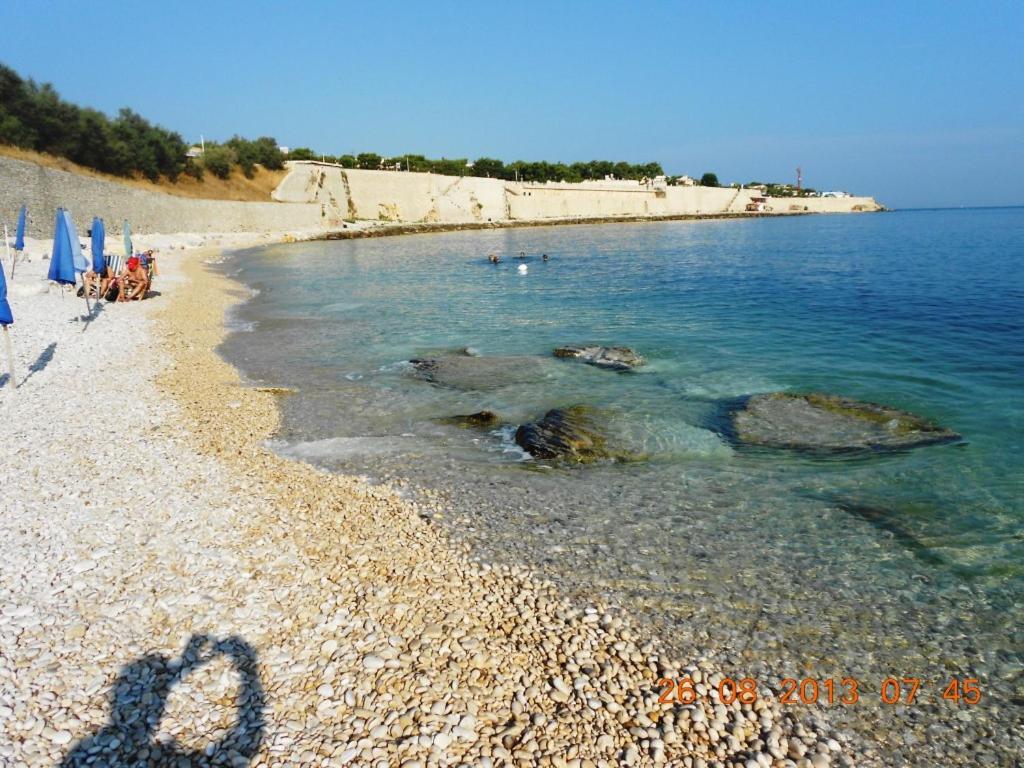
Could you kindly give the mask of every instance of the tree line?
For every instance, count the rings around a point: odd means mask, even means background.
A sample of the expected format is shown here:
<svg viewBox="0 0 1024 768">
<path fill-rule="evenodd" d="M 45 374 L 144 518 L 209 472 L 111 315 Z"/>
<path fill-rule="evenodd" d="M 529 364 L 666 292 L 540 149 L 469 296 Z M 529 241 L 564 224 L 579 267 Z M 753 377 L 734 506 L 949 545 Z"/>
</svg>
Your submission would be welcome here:
<svg viewBox="0 0 1024 768">
<path fill-rule="evenodd" d="M 597 160 L 567 164 L 542 161 L 515 161 L 507 164 L 496 158 L 482 157 L 472 161 L 467 158 L 451 158 L 431 159 L 419 154 L 406 154 L 384 157 L 376 153 L 344 154 L 336 156 L 320 154 L 305 146 L 290 150 L 289 160 L 317 160 L 340 165 L 345 168 L 377 170 L 381 169 L 436 173 L 442 175 L 483 177 L 534 182 L 556 181 L 577 182 L 588 180 L 601 180 L 609 176 L 621 179 L 652 179 L 665 173 L 658 162 L 640 164 Z"/>
<path fill-rule="evenodd" d="M 0 142 L 65 158 L 83 166 L 117 176 L 142 176 L 155 182 L 162 176 L 174 182 L 182 173 L 201 179 L 207 171 L 221 178 L 228 178 L 235 167 L 251 178 L 258 165 L 274 171 L 284 167 L 284 160 L 322 160 L 350 168 L 407 170 L 457 176 L 472 176 L 532 182 L 601 180 L 611 176 L 620 179 L 652 179 L 665 174 L 659 162 L 637 164 L 600 160 L 570 163 L 519 160 L 507 163 L 491 157 L 430 159 L 418 153 L 387 157 L 374 153 L 323 155 L 305 147 L 295 148 L 285 157 L 273 136 L 249 140 L 237 135 L 224 143 L 206 142 L 205 149 L 198 157 L 189 157 L 189 148 L 180 134 L 153 124 L 129 108 L 122 108 L 113 119 L 98 110 L 79 106 L 61 98 L 51 84 L 39 84 L 0 63 Z"/>
</svg>

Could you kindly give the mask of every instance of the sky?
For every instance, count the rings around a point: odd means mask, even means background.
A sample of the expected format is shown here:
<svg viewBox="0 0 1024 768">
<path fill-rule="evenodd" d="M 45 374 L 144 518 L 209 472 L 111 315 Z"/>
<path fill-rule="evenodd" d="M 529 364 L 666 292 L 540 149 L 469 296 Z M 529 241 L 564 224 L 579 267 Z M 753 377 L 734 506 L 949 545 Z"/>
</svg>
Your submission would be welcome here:
<svg viewBox="0 0 1024 768">
<path fill-rule="evenodd" d="M 113 114 L 124 105 L 193 141 L 270 135 L 286 146 L 306 146 L 328 154 L 368 152 L 573 162 L 594 159 L 660 162 L 670 174 L 716 172 L 721 182 L 795 181 L 795 168 L 802 166 L 805 186 L 872 195 L 891 207 L 1024 205 L 1024 4 L 1018 0 L 973 2 L 685 2 L 532 2 L 387 2 L 272 2 L 182 1 L 167 3 L 2 0 L 0 4 L 0 62 L 39 82 L 50 82 L 68 100 Z"/>
</svg>

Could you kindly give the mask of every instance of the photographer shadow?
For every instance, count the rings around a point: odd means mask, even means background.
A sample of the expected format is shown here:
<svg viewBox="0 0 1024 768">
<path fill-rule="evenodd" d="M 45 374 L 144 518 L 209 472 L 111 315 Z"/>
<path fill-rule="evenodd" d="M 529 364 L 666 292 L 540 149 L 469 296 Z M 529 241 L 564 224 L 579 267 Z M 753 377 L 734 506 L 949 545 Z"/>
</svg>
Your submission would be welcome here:
<svg viewBox="0 0 1024 768">
<path fill-rule="evenodd" d="M 61 768 L 78 768 L 86 766 L 239 766 L 248 764 L 258 751 L 263 739 L 265 696 L 259 674 L 255 650 L 241 638 L 235 637 L 219 640 L 203 635 L 193 635 L 179 659 L 171 659 L 161 654 L 148 654 L 123 667 L 110 693 L 110 724 L 76 744 L 60 764 Z M 240 680 L 235 721 L 223 738 L 209 747 L 198 752 L 186 749 L 171 739 L 154 740 L 154 736 L 164 715 L 168 698 L 174 687 L 189 674 L 219 656 L 229 659 Z"/>
</svg>

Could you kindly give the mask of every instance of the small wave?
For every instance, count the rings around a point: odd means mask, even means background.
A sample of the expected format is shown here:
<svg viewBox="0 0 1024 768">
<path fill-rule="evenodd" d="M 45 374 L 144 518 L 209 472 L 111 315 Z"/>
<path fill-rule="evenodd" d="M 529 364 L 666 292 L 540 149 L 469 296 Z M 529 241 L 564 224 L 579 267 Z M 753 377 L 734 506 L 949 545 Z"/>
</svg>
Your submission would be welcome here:
<svg viewBox="0 0 1024 768">
<path fill-rule="evenodd" d="M 412 370 L 414 367 L 410 361 L 406 360 L 399 361 L 381 366 L 378 371 L 382 373 L 397 373 L 406 372 Z"/>
<path fill-rule="evenodd" d="M 489 433 L 499 441 L 495 444 L 489 444 L 488 450 L 494 452 L 499 453 L 516 461 L 525 462 L 533 460 L 533 456 L 516 443 L 514 438 L 517 428 L 515 425 L 505 425 Z"/>
<path fill-rule="evenodd" d="M 322 306 L 322 311 L 326 313 L 335 312 L 345 312 L 361 308 L 365 306 L 363 303 L 353 302 L 336 302 Z"/>
<path fill-rule="evenodd" d="M 236 332 L 253 332 L 257 326 L 256 322 L 244 320 L 237 318 L 228 317 L 225 322 L 225 326 L 229 331 Z"/>
<path fill-rule="evenodd" d="M 410 437 L 376 436 L 356 436 L 354 437 L 335 437 L 295 443 L 287 443 L 283 441 L 268 441 L 268 446 L 283 456 L 307 461 L 326 460 L 339 460 L 355 456 L 382 455 L 398 453 L 411 447 Z"/>
</svg>

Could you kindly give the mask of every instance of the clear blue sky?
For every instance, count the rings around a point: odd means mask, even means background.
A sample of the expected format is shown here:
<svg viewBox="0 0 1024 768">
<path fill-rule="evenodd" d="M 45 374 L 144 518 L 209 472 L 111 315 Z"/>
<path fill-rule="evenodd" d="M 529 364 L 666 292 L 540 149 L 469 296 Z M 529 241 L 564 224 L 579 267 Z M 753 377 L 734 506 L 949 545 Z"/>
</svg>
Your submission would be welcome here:
<svg viewBox="0 0 1024 768">
<path fill-rule="evenodd" d="M 151 120 L 182 133 L 186 138 L 273 135 L 283 144 L 332 153 L 374 151 L 384 155 L 412 152 L 435 156 L 567 161 L 595 159 L 662 162 L 669 173 L 717 172 L 722 181 L 791 180 L 799 163 L 808 186 L 873 194 L 892 207 L 1024 204 L 1024 2 L 689 2 L 401 2 L 136 2 L 7 1 L 0 4 L 0 61 L 39 81 L 51 81 L 65 98 L 110 112 L 128 105 Z"/>
</svg>

